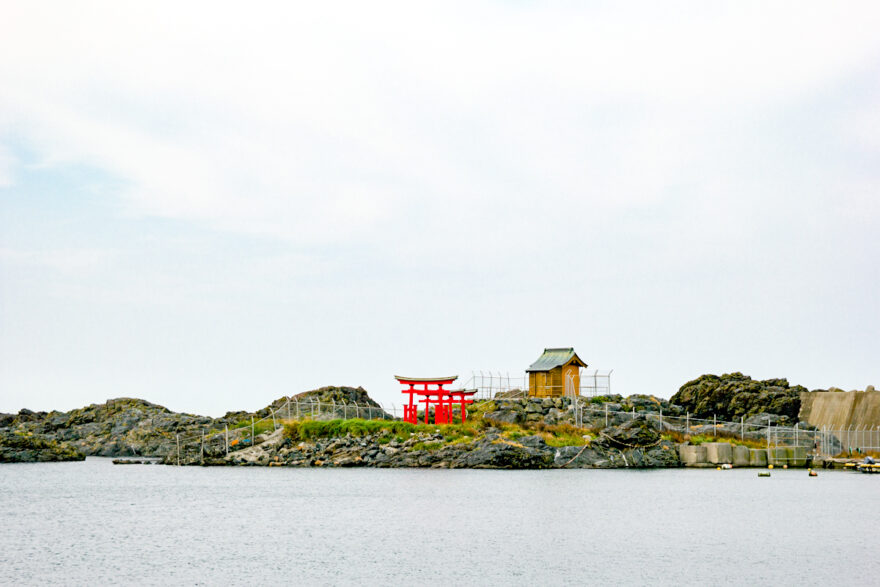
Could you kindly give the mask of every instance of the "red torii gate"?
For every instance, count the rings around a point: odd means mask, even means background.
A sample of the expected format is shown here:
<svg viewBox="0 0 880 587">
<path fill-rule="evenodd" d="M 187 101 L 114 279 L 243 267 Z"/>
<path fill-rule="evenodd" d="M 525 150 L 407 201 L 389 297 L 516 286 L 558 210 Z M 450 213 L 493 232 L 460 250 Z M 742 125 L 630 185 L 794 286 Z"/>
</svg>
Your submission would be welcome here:
<svg viewBox="0 0 880 587">
<path fill-rule="evenodd" d="M 417 402 L 424 405 L 425 418 L 424 423 L 429 424 L 430 405 L 434 405 L 435 419 L 434 424 L 453 424 L 453 404 L 459 404 L 461 411 L 461 423 L 466 422 L 466 405 L 473 403 L 472 397 L 477 391 L 455 390 L 443 389 L 444 385 L 449 385 L 456 380 L 457 376 L 434 378 L 420 378 L 394 376 L 404 386 L 409 385 L 408 389 L 403 389 L 402 393 L 409 394 L 409 402 L 404 407 L 404 421 L 416 424 L 418 408 Z M 436 389 L 429 389 L 429 386 L 436 386 Z M 414 399 L 417 394 L 419 399 Z"/>
</svg>

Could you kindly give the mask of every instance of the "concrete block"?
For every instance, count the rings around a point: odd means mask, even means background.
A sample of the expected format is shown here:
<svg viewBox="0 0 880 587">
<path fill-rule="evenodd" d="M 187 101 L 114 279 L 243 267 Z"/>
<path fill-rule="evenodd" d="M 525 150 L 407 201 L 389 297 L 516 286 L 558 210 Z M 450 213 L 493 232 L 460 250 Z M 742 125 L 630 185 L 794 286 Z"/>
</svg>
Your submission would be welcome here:
<svg viewBox="0 0 880 587">
<path fill-rule="evenodd" d="M 780 467 L 788 464 L 789 456 L 788 449 L 781 447 L 767 449 L 767 464 L 776 467 Z"/>
<path fill-rule="evenodd" d="M 715 443 L 705 443 L 701 446 L 705 446 L 707 451 L 707 459 L 709 463 L 716 464 L 731 464 L 733 460 L 732 444 L 717 442 Z"/>
<path fill-rule="evenodd" d="M 701 445 L 697 446 L 693 445 L 680 445 L 680 459 L 685 466 L 707 464 L 707 451 L 705 445 Z"/>
<path fill-rule="evenodd" d="M 733 465 L 740 467 L 745 467 L 750 466 L 750 451 L 748 447 L 742 446 L 733 446 Z"/>
<path fill-rule="evenodd" d="M 807 448 L 802 446 L 792 447 L 787 448 L 788 464 L 791 467 L 805 467 L 807 460 Z"/>
<path fill-rule="evenodd" d="M 768 463 L 767 454 L 767 449 L 749 449 L 749 466 L 756 467 L 766 467 Z"/>
</svg>

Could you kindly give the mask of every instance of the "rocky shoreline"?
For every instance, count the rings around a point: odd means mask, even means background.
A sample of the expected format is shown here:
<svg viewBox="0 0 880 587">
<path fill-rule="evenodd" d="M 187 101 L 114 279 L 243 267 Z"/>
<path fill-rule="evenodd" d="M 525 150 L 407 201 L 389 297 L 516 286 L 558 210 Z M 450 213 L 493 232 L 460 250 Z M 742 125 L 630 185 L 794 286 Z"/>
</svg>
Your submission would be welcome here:
<svg viewBox="0 0 880 587">
<path fill-rule="evenodd" d="M 665 440 L 644 421 L 636 420 L 608 430 L 597 438 L 582 437 L 574 441 L 579 443 L 552 447 L 557 437 L 551 432 L 530 434 L 526 431 L 510 431 L 490 425 L 472 437 L 458 434 L 455 426 L 446 426 L 431 430 L 419 430 L 401 434 L 385 430 L 358 436 L 350 435 L 312 439 L 294 439 L 289 427 L 264 435 L 255 446 L 225 455 L 225 447 L 218 443 L 204 447 L 203 456 L 181 460 L 180 465 L 200 465 L 328 467 L 525 469 L 568 468 L 678 467 L 680 462 L 675 443 Z M 178 464 L 176 454 L 169 454 L 164 459 L 165 464 Z"/>
<path fill-rule="evenodd" d="M 231 428 L 252 417 L 263 418 L 279 407 L 287 398 L 281 398 L 257 412 L 232 411 L 219 418 L 174 412 L 163 406 L 135 398 L 118 398 L 66 412 L 37 412 L 25 409 L 16 414 L 0 414 L 0 462 L 43 462 L 55 460 L 81 460 L 88 456 L 119 457 L 163 457 L 176 449 L 176 436 L 196 436 L 207 430 L 221 430 L 227 426 Z M 299 395 L 327 401 L 344 401 L 361 403 L 378 407 L 362 388 L 336 387 L 325 387 Z M 345 412 L 341 412 L 327 417 L 342 417 Z"/>
<path fill-rule="evenodd" d="M 671 426 L 669 419 L 706 411 L 715 405 L 729 417 L 740 416 L 743 422 L 765 422 L 770 418 L 790 424 L 797 420 L 796 399 L 800 387 L 790 387 L 784 379 L 755 381 L 738 373 L 722 376 L 706 375 L 684 385 L 671 401 L 644 394 L 581 399 L 577 419 L 569 398 L 500 399 L 475 403 L 467 426 L 418 426 L 403 430 L 362 388 L 326 387 L 296 396 L 301 402 L 323 402 L 340 408 L 309 416 L 312 420 L 352 422 L 343 406 L 368 406 L 388 428 L 371 419 L 370 426 L 303 436 L 297 433 L 295 421 L 280 429 L 260 430 L 230 450 L 229 438 L 218 431 L 250 429 L 249 421 L 281 413 L 286 397 L 255 413 L 231 412 L 220 418 L 178 413 L 141 399 L 119 398 L 68 412 L 33 412 L 25 409 L 16 414 L 0 414 L 0 463 L 81 460 L 88 456 L 155 458 L 166 464 L 195 465 L 494 468 L 596 468 L 706 466 L 725 463 L 700 458 L 706 451 L 687 447 L 692 436 L 706 443 L 706 435 L 735 437 L 740 429 L 711 423 Z M 189 439 L 181 449 L 179 438 Z M 668 419 L 656 420 L 658 412 Z M 743 440 L 757 442 L 746 434 Z M 746 462 L 740 453 L 738 464 Z"/>
</svg>

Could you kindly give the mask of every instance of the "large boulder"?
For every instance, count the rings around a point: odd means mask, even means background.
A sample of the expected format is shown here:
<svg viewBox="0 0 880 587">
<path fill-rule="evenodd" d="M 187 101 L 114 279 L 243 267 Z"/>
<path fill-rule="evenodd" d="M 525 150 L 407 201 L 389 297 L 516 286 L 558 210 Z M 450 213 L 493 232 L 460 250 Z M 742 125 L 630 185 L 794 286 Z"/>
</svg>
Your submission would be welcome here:
<svg viewBox="0 0 880 587">
<path fill-rule="evenodd" d="M 462 468 L 519 469 L 549 468 L 553 466 L 555 450 L 548 447 L 542 440 L 538 441 L 533 438 L 525 443 L 507 440 L 491 433 L 484 439 L 478 442 L 473 449 L 463 454 L 452 463 L 453 467 Z"/>
<path fill-rule="evenodd" d="M 484 420 L 495 423 L 503 423 L 514 424 L 524 422 L 526 415 L 525 411 L 517 406 L 512 405 L 510 406 L 504 406 L 494 411 L 486 413 L 483 417 Z"/>
<path fill-rule="evenodd" d="M 786 379 L 754 380 L 750 377 L 737 372 L 720 376 L 714 375 L 705 375 L 684 384 L 670 400 L 670 403 L 679 405 L 696 417 L 710 418 L 715 415 L 722 420 L 738 420 L 742 417 L 748 417 L 761 413 L 773 414 L 790 423 L 796 422 L 800 406 L 800 393 L 808 390 L 802 386 L 790 386 Z"/>
<path fill-rule="evenodd" d="M 601 438 L 603 443 L 612 446 L 631 448 L 635 448 L 653 446 L 659 444 L 661 437 L 652 424 L 641 418 L 637 418 L 625 422 L 619 426 L 612 426 L 603 430 Z"/>
</svg>

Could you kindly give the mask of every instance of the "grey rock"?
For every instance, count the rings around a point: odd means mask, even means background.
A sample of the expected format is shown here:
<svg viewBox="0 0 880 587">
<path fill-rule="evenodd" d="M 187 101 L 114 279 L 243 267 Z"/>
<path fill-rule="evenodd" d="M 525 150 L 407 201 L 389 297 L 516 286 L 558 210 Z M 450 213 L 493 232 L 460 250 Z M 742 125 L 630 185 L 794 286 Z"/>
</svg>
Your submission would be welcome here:
<svg viewBox="0 0 880 587">
<path fill-rule="evenodd" d="M 484 419 L 491 422 L 506 423 L 520 423 L 524 420 L 522 412 L 511 410 L 498 410 L 491 412 L 484 415 Z"/>
</svg>

